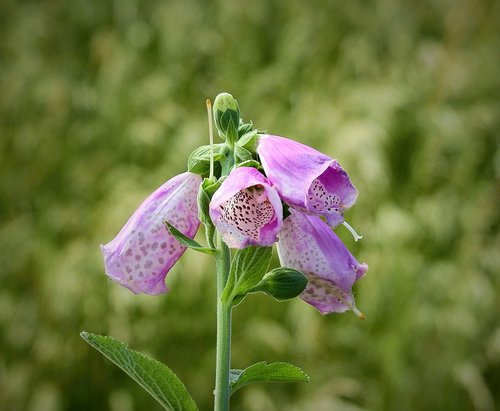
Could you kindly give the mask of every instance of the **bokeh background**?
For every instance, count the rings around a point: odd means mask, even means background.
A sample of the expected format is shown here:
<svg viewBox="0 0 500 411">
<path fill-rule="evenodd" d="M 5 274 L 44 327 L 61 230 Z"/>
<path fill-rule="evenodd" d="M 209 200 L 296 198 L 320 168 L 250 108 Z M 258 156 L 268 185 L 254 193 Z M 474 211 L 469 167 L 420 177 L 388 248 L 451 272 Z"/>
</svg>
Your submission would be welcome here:
<svg viewBox="0 0 500 411">
<path fill-rule="evenodd" d="M 267 1 L 56 0 L 38 1 L 2 0 L 0 7 L 0 404 L 1 410 L 160 410 L 159 406 L 120 370 L 79 339 L 80 330 L 110 334 L 166 363 L 181 377 L 203 411 L 211 409 L 214 374 L 215 308 L 214 270 L 210 260 L 189 250 L 166 278 L 172 293 L 158 297 L 136 296 L 105 278 L 98 244 L 110 240 L 144 198 L 167 179 L 185 170 L 188 153 L 207 141 L 205 99 L 227 90 L 239 100 L 243 117 L 259 127 L 312 145 L 340 161 L 360 191 L 359 201 L 346 217 L 365 237 L 356 244 L 342 227 L 337 230 L 353 253 L 371 268 L 356 289 L 356 298 L 367 319 L 361 322 L 351 313 L 324 317 L 300 300 L 280 304 L 264 296 L 251 296 L 234 310 L 233 366 L 239 369 L 259 360 L 288 360 L 302 367 L 312 376 L 309 384 L 252 385 L 235 394 L 232 404 L 235 411 L 312 410 L 467 410 L 492 411 L 500 405 L 500 263 L 499 206 L 500 198 L 499 99 L 500 3 L 493 0 Z"/>
</svg>

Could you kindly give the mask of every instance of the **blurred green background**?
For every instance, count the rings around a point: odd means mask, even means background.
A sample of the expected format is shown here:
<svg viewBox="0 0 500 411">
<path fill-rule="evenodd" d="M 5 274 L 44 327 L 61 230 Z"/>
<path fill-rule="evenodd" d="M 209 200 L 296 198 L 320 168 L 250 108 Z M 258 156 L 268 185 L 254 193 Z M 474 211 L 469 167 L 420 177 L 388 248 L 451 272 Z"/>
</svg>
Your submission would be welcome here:
<svg viewBox="0 0 500 411">
<path fill-rule="evenodd" d="M 246 411 L 277 410 L 468 410 L 491 411 L 500 405 L 500 253 L 499 216 L 500 188 L 499 99 L 500 3 L 493 0 L 269 1 L 52 0 L 28 1 L 3 0 L 0 4 L 0 404 L 1 410 L 160 410 L 153 399 L 78 337 L 81 330 L 110 334 L 168 364 L 182 378 L 203 411 L 211 409 L 214 374 L 215 308 L 214 270 L 211 261 L 189 250 L 166 278 L 172 293 L 159 297 L 137 296 L 106 279 L 98 245 L 110 241 L 144 198 L 167 179 L 185 170 L 188 153 L 208 140 L 205 101 L 226 90 L 238 98 L 243 117 L 261 128 L 314 146 L 340 161 L 361 193 L 358 202 L 346 217 L 365 237 L 356 245 L 343 227 L 337 230 L 359 260 L 368 262 L 371 270 L 356 288 L 356 298 L 367 319 L 361 322 L 351 313 L 324 317 L 300 300 L 280 304 L 264 296 L 252 296 L 234 310 L 233 366 L 239 369 L 259 360 L 290 360 L 311 374 L 311 384 L 250 385 L 233 396 L 233 409 Z"/>
</svg>

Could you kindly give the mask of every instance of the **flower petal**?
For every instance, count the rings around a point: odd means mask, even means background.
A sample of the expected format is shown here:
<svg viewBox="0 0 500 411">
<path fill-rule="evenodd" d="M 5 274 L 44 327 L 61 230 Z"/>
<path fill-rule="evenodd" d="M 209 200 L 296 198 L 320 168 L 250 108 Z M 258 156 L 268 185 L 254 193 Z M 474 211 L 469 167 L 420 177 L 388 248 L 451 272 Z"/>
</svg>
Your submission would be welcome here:
<svg viewBox="0 0 500 411">
<path fill-rule="evenodd" d="M 343 221 L 343 212 L 355 203 L 358 193 L 356 189 L 351 183 L 348 175 L 336 161 L 316 150 L 300 143 L 281 137 L 261 134 L 257 151 L 259 155 L 268 179 L 284 200 L 291 205 L 314 214 L 325 216 L 330 226 L 335 227 Z"/>
<path fill-rule="evenodd" d="M 179 243 L 170 233 L 163 222 L 168 221 L 180 231 L 192 239 L 195 235 L 200 223 L 198 219 L 197 192 L 202 178 L 194 173 L 183 173 L 167 181 L 147 198 L 134 213 L 116 237 L 106 245 L 100 245 L 104 257 L 106 273 L 111 279 L 126 287 L 136 294 L 141 293 L 154 295 L 168 292 L 165 282 L 166 274 L 184 252 L 186 248 Z"/>
<path fill-rule="evenodd" d="M 244 248 L 250 245 L 270 246 L 275 242 L 282 223 L 282 205 L 278 193 L 270 185 L 268 180 L 256 168 L 246 167 L 234 168 L 213 196 L 210 205 L 210 216 L 217 229 L 228 246 L 232 248 Z"/>
<path fill-rule="evenodd" d="M 367 264 L 360 264 L 352 255 L 337 236 L 320 218 L 306 214 L 296 210 L 290 209 L 290 215 L 284 220 L 282 229 L 279 234 L 278 253 L 281 264 L 302 271 L 309 280 L 307 287 L 300 297 L 323 313 L 340 312 L 355 308 L 354 300 L 351 291 L 352 285 L 365 273 L 368 268 Z"/>
</svg>

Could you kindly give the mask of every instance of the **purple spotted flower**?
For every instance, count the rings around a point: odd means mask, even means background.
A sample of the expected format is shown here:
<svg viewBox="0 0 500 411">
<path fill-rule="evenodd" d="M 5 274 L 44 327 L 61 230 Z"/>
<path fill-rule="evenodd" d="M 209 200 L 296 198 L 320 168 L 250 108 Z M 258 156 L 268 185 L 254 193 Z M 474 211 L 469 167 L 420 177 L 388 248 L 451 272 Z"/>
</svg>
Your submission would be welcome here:
<svg viewBox="0 0 500 411">
<path fill-rule="evenodd" d="M 201 180 L 201 176 L 187 172 L 175 177 L 166 182 L 147 198 L 134 213 L 116 237 L 106 245 L 100 245 L 104 257 L 106 273 L 111 279 L 126 287 L 136 294 L 141 293 L 154 295 L 167 292 L 165 281 L 166 274 L 184 252 L 186 248 L 179 243 L 169 232 L 163 222 L 168 221 L 180 231 L 191 238 L 195 236 L 200 223 L 198 217 L 197 193 Z"/>
<path fill-rule="evenodd" d="M 336 161 L 312 148 L 297 142 L 281 137 L 261 134 L 257 151 L 259 155 L 267 177 L 285 202 L 302 210 L 325 217 L 329 225 L 334 227 L 343 222 L 344 210 L 348 209 L 355 203 L 358 193 L 357 189 L 352 185 L 347 174 Z"/>
<path fill-rule="evenodd" d="M 244 248 L 250 245 L 270 246 L 276 241 L 278 233 L 282 225 L 282 205 L 278 193 L 271 186 L 267 178 L 262 175 L 257 169 L 249 167 L 238 167 L 232 171 L 212 197 L 209 210 L 211 219 L 227 245 L 232 248 Z"/>
<path fill-rule="evenodd" d="M 301 293 L 301 298 L 316 308 L 323 314 L 335 312 L 343 312 L 350 309 L 363 319 L 362 314 L 356 308 L 351 290 L 354 283 L 362 277 L 369 267 L 365 263 L 361 264 L 356 260 L 333 231 L 320 218 L 290 208 L 291 215 L 284 220 L 282 229 L 279 234 L 278 251 L 281 264 L 301 271 L 308 279 L 307 288 Z"/>
</svg>

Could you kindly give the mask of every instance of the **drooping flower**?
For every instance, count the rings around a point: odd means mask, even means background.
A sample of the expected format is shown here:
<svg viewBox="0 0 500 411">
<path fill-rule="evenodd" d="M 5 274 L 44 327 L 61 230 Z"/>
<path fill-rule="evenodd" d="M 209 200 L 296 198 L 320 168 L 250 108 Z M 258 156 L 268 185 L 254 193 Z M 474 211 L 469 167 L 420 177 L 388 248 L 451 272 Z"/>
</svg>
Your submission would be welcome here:
<svg viewBox="0 0 500 411">
<path fill-rule="evenodd" d="M 257 169 L 249 167 L 241 167 L 233 169 L 214 195 L 210 203 L 209 211 L 212 221 L 226 243 L 230 248 L 244 248 L 250 245 L 270 246 L 276 241 L 278 233 L 282 225 L 282 205 L 278 194 L 266 178 Z"/>
<path fill-rule="evenodd" d="M 325 217 L 329 225 L 334 227 L 343 222 L 344 211 L 352 206 L 357 199 L 358 191 L 351 183 L 348 175 L 336 161 L 312 148 L 297 142 L 281 137 L 269 135 L 260 135 L 257 150 L 267 177 L 285 202 L 302 210 Z"/>
<path fill-rule="evenodd" d="M 168 291 L 164 281 L 167 273 L 184 252 L 186 248 L 177 241 L 170 233 L 163 222 L 167 221 L 188 237 L 193 238 L 199 226 L 197 198 L 198 189 L 201 182 L 201 177 L 195 174 L 187 172 L 176 176 L 165 183 L 150 195 L 137 209 L 116 237 L 109 243 L 101 246 L 105 264 L 106 274 L 113 280 L 126 287 L 136 294 L 141 293 L 154 295 L 164 293 Z"/>
<path fill-rule="evenodd" d="M 338 237 L 319 217 L 310 215 L 290 208 L 290 215 L 284 220 L 282 229 L 279 234 L 279 240 L 277 244 L 279 258 L 282 265 L 294 268 L 304 273 L 308 280 L 307 288 L 301 293 L 301 298 L 316 308 L 323 314 L 335 312 L 343 312 L 350 309 L 354 311 L 358 316 L 362 317 L 361 313 L 357 310 L 351 290 L 354 283 L 362 277 L 369 267 L 365 263 L 361 264 L 356 260 Z"/>
</svg>

